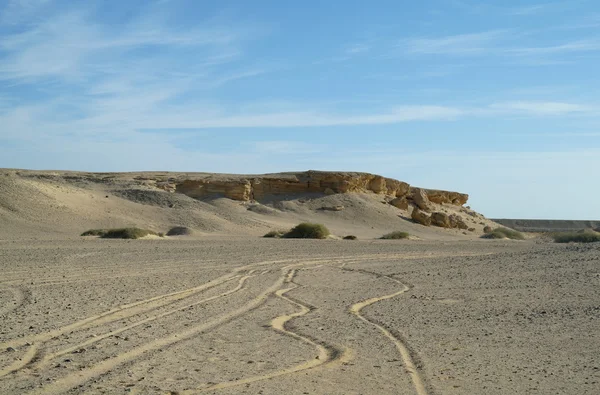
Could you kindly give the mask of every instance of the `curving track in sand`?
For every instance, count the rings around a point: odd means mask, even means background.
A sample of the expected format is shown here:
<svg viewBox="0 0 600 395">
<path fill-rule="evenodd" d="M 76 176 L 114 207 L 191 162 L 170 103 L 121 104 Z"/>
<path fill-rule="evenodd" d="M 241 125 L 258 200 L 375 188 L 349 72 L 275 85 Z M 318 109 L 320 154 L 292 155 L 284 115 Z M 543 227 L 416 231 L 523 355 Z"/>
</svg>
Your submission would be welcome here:
<svg viewBox="0 0 600 395">
<path fill-rule="evenodd" d="M 283 314 L 274 318 L 270 324 L 273 330 L 281 334 L 295 339 L 315 349 L 316 357 L 298 365 L 259 375 L 197 388 L 183 393 L 193 393 L 219 390 L 271 379 L 304 371 L 309 371 L 340 360 L 349 360 L 353 352 L 345 346 L 339 347 L 306 336 L 290 329 L 287 323 L 294 319 L 299 319 L 313 311 L 309 305 L 287 295 L 301 286 L 293 282 L 297 270 L 315 269 L 324 266 L 337 267 L 341 270 L 353 271 L 345 267 L 349 264 L 367 262 L 373 260 L 398 260 L 415 258 L 390 254 L 382 254 L 378 256 L 321 258 L 308 260 L 290 259 L 259 262 L 235 268 L 228 273 L 206 283 L 190 288 L 153 297 L 118 307 L 96 315 L 90 316 L 57 329 L 0 343 L 0 349 L 12 348 L 26 351 L 12 363 L 0 369 L 0 377 L 21 372 L 32 373 L 43 371 L 54 361 L 68 354 L 113 336 L 130 331 L 154 321 L 165 319 L 178 312 L 200 305 L 231 297 L 244 291 L 249 280 L 258 280 L 276 270 L 281 272 L 275 281 L 244 304 L 197 324 L 168 334 L 137 346 L 75 372 L 70 373 L 40 388 L 33 390 L 30 394 L 52 394 L 65 392 L 116 369 L 120 366 L 149 356 L 155 351 L 208 332 L 226 323 L 239 318 L 263 305 L 271 297 L 276 297 L 297 308 L 296 312 Z M 394 298 L 406 292 L 409 287 L 393 277 L 376 275 L 399 285 L 399 291 L 355 303 L 349 308 L 349 312 L 365 323 L 375 327 L 394 345 L 401 357 L 406 371 L 411 377 L 417 395 L 428 395 L 427 388 L 407 345 L 387 329 L 363 315 L 363 309 L 376 303 Z M 73 343 L 69 342 L 53 352 L 47 352 L 43 349 L 46 342 L 57 339 L 64 335 L 90 329 L 97 328 L 101 333 L 90 339 Z M 237 280 L 236 286 L 216 295 L 185 303 L 186 299 L 198 296 L 214 288 Z M 116 329 L 107 328 L 102 333 L 102 328 L 125 318 L 139 318 L 133 322 Z M 148 315 L 160 309 L 164 311 Z M 361 271 L 367 274 L 377 274 Z"/>
</svg>

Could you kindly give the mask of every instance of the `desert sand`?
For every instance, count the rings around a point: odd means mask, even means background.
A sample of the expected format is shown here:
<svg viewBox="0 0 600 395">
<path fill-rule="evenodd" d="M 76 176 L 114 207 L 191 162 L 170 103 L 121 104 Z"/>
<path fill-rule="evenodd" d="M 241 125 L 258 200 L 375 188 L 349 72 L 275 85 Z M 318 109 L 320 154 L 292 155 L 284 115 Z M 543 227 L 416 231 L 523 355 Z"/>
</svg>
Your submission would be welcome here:
<svg viewBox="0 0 600 395">
<path fill-rule="evenodd" d="M 475 231 L 426 227 L 409 221 L 409 213 L 386 203 L 384 196 L 374 193 L 287 196 L 247 202 L 220 197 L 198 200 L 175 192 L 161 191 L 128 179 L 107 183 L 91 182 L 89 178 L 5 170 L 0 180 L 0 394 L 119 393 L 159 394 L 600 394 L 600 245 L 554 244 L 540 237 L 523 241 L 479 239 L 482 227 L 494 222 L 461 206 L 441 204 L 435 208 L 462 215 Z M 137 226 L 163 231 L 178 224 L 195 230 L 191 236 L 114 241 L 78 235 L 87 228 Z M 287 228 L 303 220 L 325 223 L 336 236 L 357 235 L 357 241 L 266 239 L 259 237 L 270 229 Z M 377 240 L 383 233 L 395 230 L 409 231 L 411 240 Z M 342 205 L 345 210 L 329 211 L 321 208 Z"/>
</svg>

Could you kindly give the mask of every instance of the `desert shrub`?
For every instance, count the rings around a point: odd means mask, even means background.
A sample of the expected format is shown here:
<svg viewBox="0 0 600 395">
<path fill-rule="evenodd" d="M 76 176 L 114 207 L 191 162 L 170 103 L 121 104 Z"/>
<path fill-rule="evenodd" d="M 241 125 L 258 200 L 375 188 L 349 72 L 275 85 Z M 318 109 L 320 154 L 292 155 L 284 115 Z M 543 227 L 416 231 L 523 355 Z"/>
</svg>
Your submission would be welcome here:
<svg viewBox="0 0 600 395">
<path fill-rule="evenodd" d="M 498 228 L 494 229 L 490 232 L 483 235 L 482 238 L 495 239 L 501 239 L 506 238 L 516 240 L 524 240 L 525 238 L 522 233 L 511 229 L 498 227 Z"/>
<path fill-rule="evenodd" d="M 409 233 L 400 231 L 395 231 L 390 233 L 389 233 L 382 236 L 381 239 L 390 240 L 406 239 L 410 237 Z"/>
<path fill-rule="evenodd" d="M 486 226 L 483 228 L 483 232 L 486 234 L 488 234 L 492 232 L 493 230 L 490 226 Z"/>
<path fill-rule="evenodd" d="M 325 226 L 321 224 L 311 223 L 301 223 L 282 236 L 288 238 L 298 238 L 319 239 L 323 239 L 327 238 L 330 234 L 329 230 Z"/>
<path fill-rule="evenodd" d="M 348 235 L 342 238 L 345 240 L 357 240 L 357 236 L 353 235 Z"/>
<path fill-rule="evenodd" d="M 555 242 L 560 243 L 568 243 L 570 242 L 583 243 L 600 242 L 600 233 L 594 232 L 567 232 L 565 233 L 557 233 L 552 235 Z"/>
<path fill-rule="evenodd" d="M 102 229 L 92 229 L 82 233 L 81 236 L 104 236 L 104 235 L 106 232 L 106 230 Z"/>
<path fill-rule="evenodd" d="M 105 233 L 100 237 L 105 238 L 132 239 L 136 239 L 144 237 L 150 235 L 159 235 L 155 232 L 150 230 L 137 228 L 120 228 L 116 229 L 109 229 L 105 231 Z"/>
<path fill-rule="evenodd" d="M 182 226 L 176 226 L 174 227 L 173 227 L 168 231 L 166 235 L 169 236 L 181 236 L 190 235 L 192 234 L 192 230 L 190 228 Z"/>
<path fill-rule="evenodd" d="M 270 231 L 263 236 L 265 238 L 281 238 L 286 233 L 285 231 L 277 230 L 274 230 Z"/>
</svg>

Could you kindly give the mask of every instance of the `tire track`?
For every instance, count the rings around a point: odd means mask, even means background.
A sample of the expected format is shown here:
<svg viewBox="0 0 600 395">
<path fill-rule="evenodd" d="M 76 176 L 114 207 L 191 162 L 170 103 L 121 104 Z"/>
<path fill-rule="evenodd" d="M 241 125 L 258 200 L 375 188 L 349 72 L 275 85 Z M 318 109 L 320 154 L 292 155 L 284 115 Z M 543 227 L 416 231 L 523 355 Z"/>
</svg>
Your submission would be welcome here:
<svg viewBox="0 0 600 395">
<path fill-rule="evenodd" d="M 22 369 L 32 362 L 39 355 L 37 347 L 34 345 L 30 345 L 28 350 L 21 359 L 19 359 L 12 364 L 7 367 L 0 369 L 0 378 L 6 376 L 10 374 L 18 371 Z"/>
<path fill-rule="evenodd" d="M 229 313 L 225 314 L 206 323 L 198 325 L 183 331 L 155 340 L 103 361 L 91 367 L 68 375 L 46 386 L 28 393 L 31 395 L 44 394 L 54 394 L 64 392 L 83 384 L 94 378 L 105 374 L 113 370 L 123 364 L 129 362 L 157 349 L 169 346 L 181 341 L 186 340 L 201 333 L 207 332 L 219 326 L 231 321 L 240 316 L 259 307 L 266 302 L 269 296 L 277 291 L 285 283 L 286 275 L 284 274 L 277 279 L 269 288 L 247 303 L 243 306 Z"/>
<path fill-rule="evenodd" d="M 142 320 L 118 329 L 95 337 L 89 340 L 62 350 L 46 355 L 42 358 L 37 366 L 34 367 L 37 369 L 41 369 L 47 365 L 52 360 L 98 342 L 105 339 L 119 334 L 164 317 L 167 317 L 180 311 L 202 304 L 228 296 L 244 289 L 245 282 L 255 276 L 250 274 L 240 278 L 238 285 L 234 288 L 218 295 L 214 296 L 189 304 L 177 308 Z"/>
<path fill-rule="evenodd" d="M 281 261 L 266 261 L 240 267 L 229 273 L 196 287 L 157 296 L 147 299 L 120 306 L 97 315 L 91 316 L 79 321 L 51 331 L 39 334 L 24 337 L 12 340 L 8 342 L 0 343 L 0 349 L 10 347 L 16 348 L 27 343 L 40 342 L 44 342 L 55 338 L 61 335 L 77 330 L 86 329 L 116 321 L 125 318 L 155 310 L 161 307 L 194 295 L 240 277 L 239 273 L 251 269 L 256 266 L 266 265 L 276 263 L 285 263 L 292 260 L 285 260 Z"/>
<path fill-rule="evenodd" d="M 418 370 L 408 347 L 403 341 L 395 336 L 387 329 L 375 322 L 370 320 L 361 314 L 361 310 L 380 301 L 391 299 L 404 293 L 411 289 L 407 285 L 396 279 L 388 276 L 359 270 L 360 272 L 386 278 L 401 285 L 402 289 L 394 293 L 368 299 L 354 304 L 350 307 L 349 312 L 368 324 L 375 327 L 394 344 L 401 356 L 405 369 L 411 378 L 417 395 L 428 395 L 428 390 Z M 340 268 L 343 270 L 354 271 L 350 269 Z"/>
<path fill-rule="evenodd" d="M 288 271 L 286 276 L 285 283 L 293 285 L 291 287 L 282 289 L 275 291 L 275 295 L 281 299 L 301 309 L 300 311 L 290 314 L 285 314 L 274 318 L 271 322 L 271 327 L 276 331 L 301 341 L 315 347 L 318 352 L 317 357 L 306 362 L 289 368 L 273 372 L 263 375 L 255 376 L 244 379 L 216 384 L 205 388 L 189 391 L 182 391 L 181 393 L 187 395 L 235 387 L 252 383 L 271 379 L 315 368 L 342 358 L 352 354 L 348 351 L 341 351 L 330 345 L 326 347 L 307 337 L 301 335 L 286 328 L 286 323 L 295 318 L 304 316 L 313 310 L 309 307 L 285 295 L 300 286 L 292 281 L 296 273 L 296 268 Z"/>
</svg>

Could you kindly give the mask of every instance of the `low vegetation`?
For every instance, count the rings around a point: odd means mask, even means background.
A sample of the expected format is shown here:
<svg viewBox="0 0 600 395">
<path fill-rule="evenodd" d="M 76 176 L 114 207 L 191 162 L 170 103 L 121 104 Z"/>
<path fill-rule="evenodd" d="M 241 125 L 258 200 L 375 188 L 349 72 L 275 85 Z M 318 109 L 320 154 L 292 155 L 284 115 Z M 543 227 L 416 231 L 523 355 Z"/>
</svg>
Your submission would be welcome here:
<svg viewBox="0 0 600 395">
<path fill-rule="evenodd" d="M 345 240 L 357 240 L 357 236 L 353 235 L 348 235 L 342 238 Z"/>
<path fill-rule="evenodd" d="M 579 243 L 585 243 L 600 242 L 600 233 L 593 231 L 587 231 L 585 232 L 575 232 L 557 233 L 552 235 L 552 237 L 556 243 L 568 243 L 572 242 Z"/>
<path fill-rule="evenodd" d="M 101 229 L 95 229 L 89 230 L 81 234 L 81 236 L 100 236 L 101 238 L 122 239 L 138 239 L 150 235 L 161 236 L 165 236 L 161 233 L 157 233 L 151 230 L 143 229 L 133 227 L 131 228 Z"/>
<path fill-rule="evenodd" d="M 406 232 L 400 231 L 395 231 L 384 235 L 379 239 L 391 240 L 408 239 L 410 236 L 410 234 Z"/>
<path fill-rule="evenodd" d="M 102 229 L 92 229 L 82 233 L 81 236 L 103 236 L 106 232 L 108 230 Z"/>
<path fill-rule="evenodd" d="M 284 238 L 293 238 L 316 239 L 323 239 L 327 238 L 330 234 L 329 230 L 324 225 L 315 223 L 301 223 L 293 228 L 288 232 L 283 235 Z"/>
<path fill-rule="evenodd" d="M 511 229 L 499 227 L 494 229 L 490 232 L 483 235 L 482 238 L 493 239 L 502 239 L 506 238 L 514 240 L 524 240 L 525 238 L 523 234 L 517 231 Z"/>
<path fill-rule="evenodd" d="M 270 231 L 263 236 L 265 238 L 281 238 L 287 232 L 280 230 L 272 230 L 274 231 Z"/>
<path fill-rule="evenodd" d="M 166 235 L 169 236 L 183 236 L 190 235 L 193 233 L 191 229 L 187 227 L 181 226 L 177 226 L 172 228 L 168 231 Z"/>
</svg>

